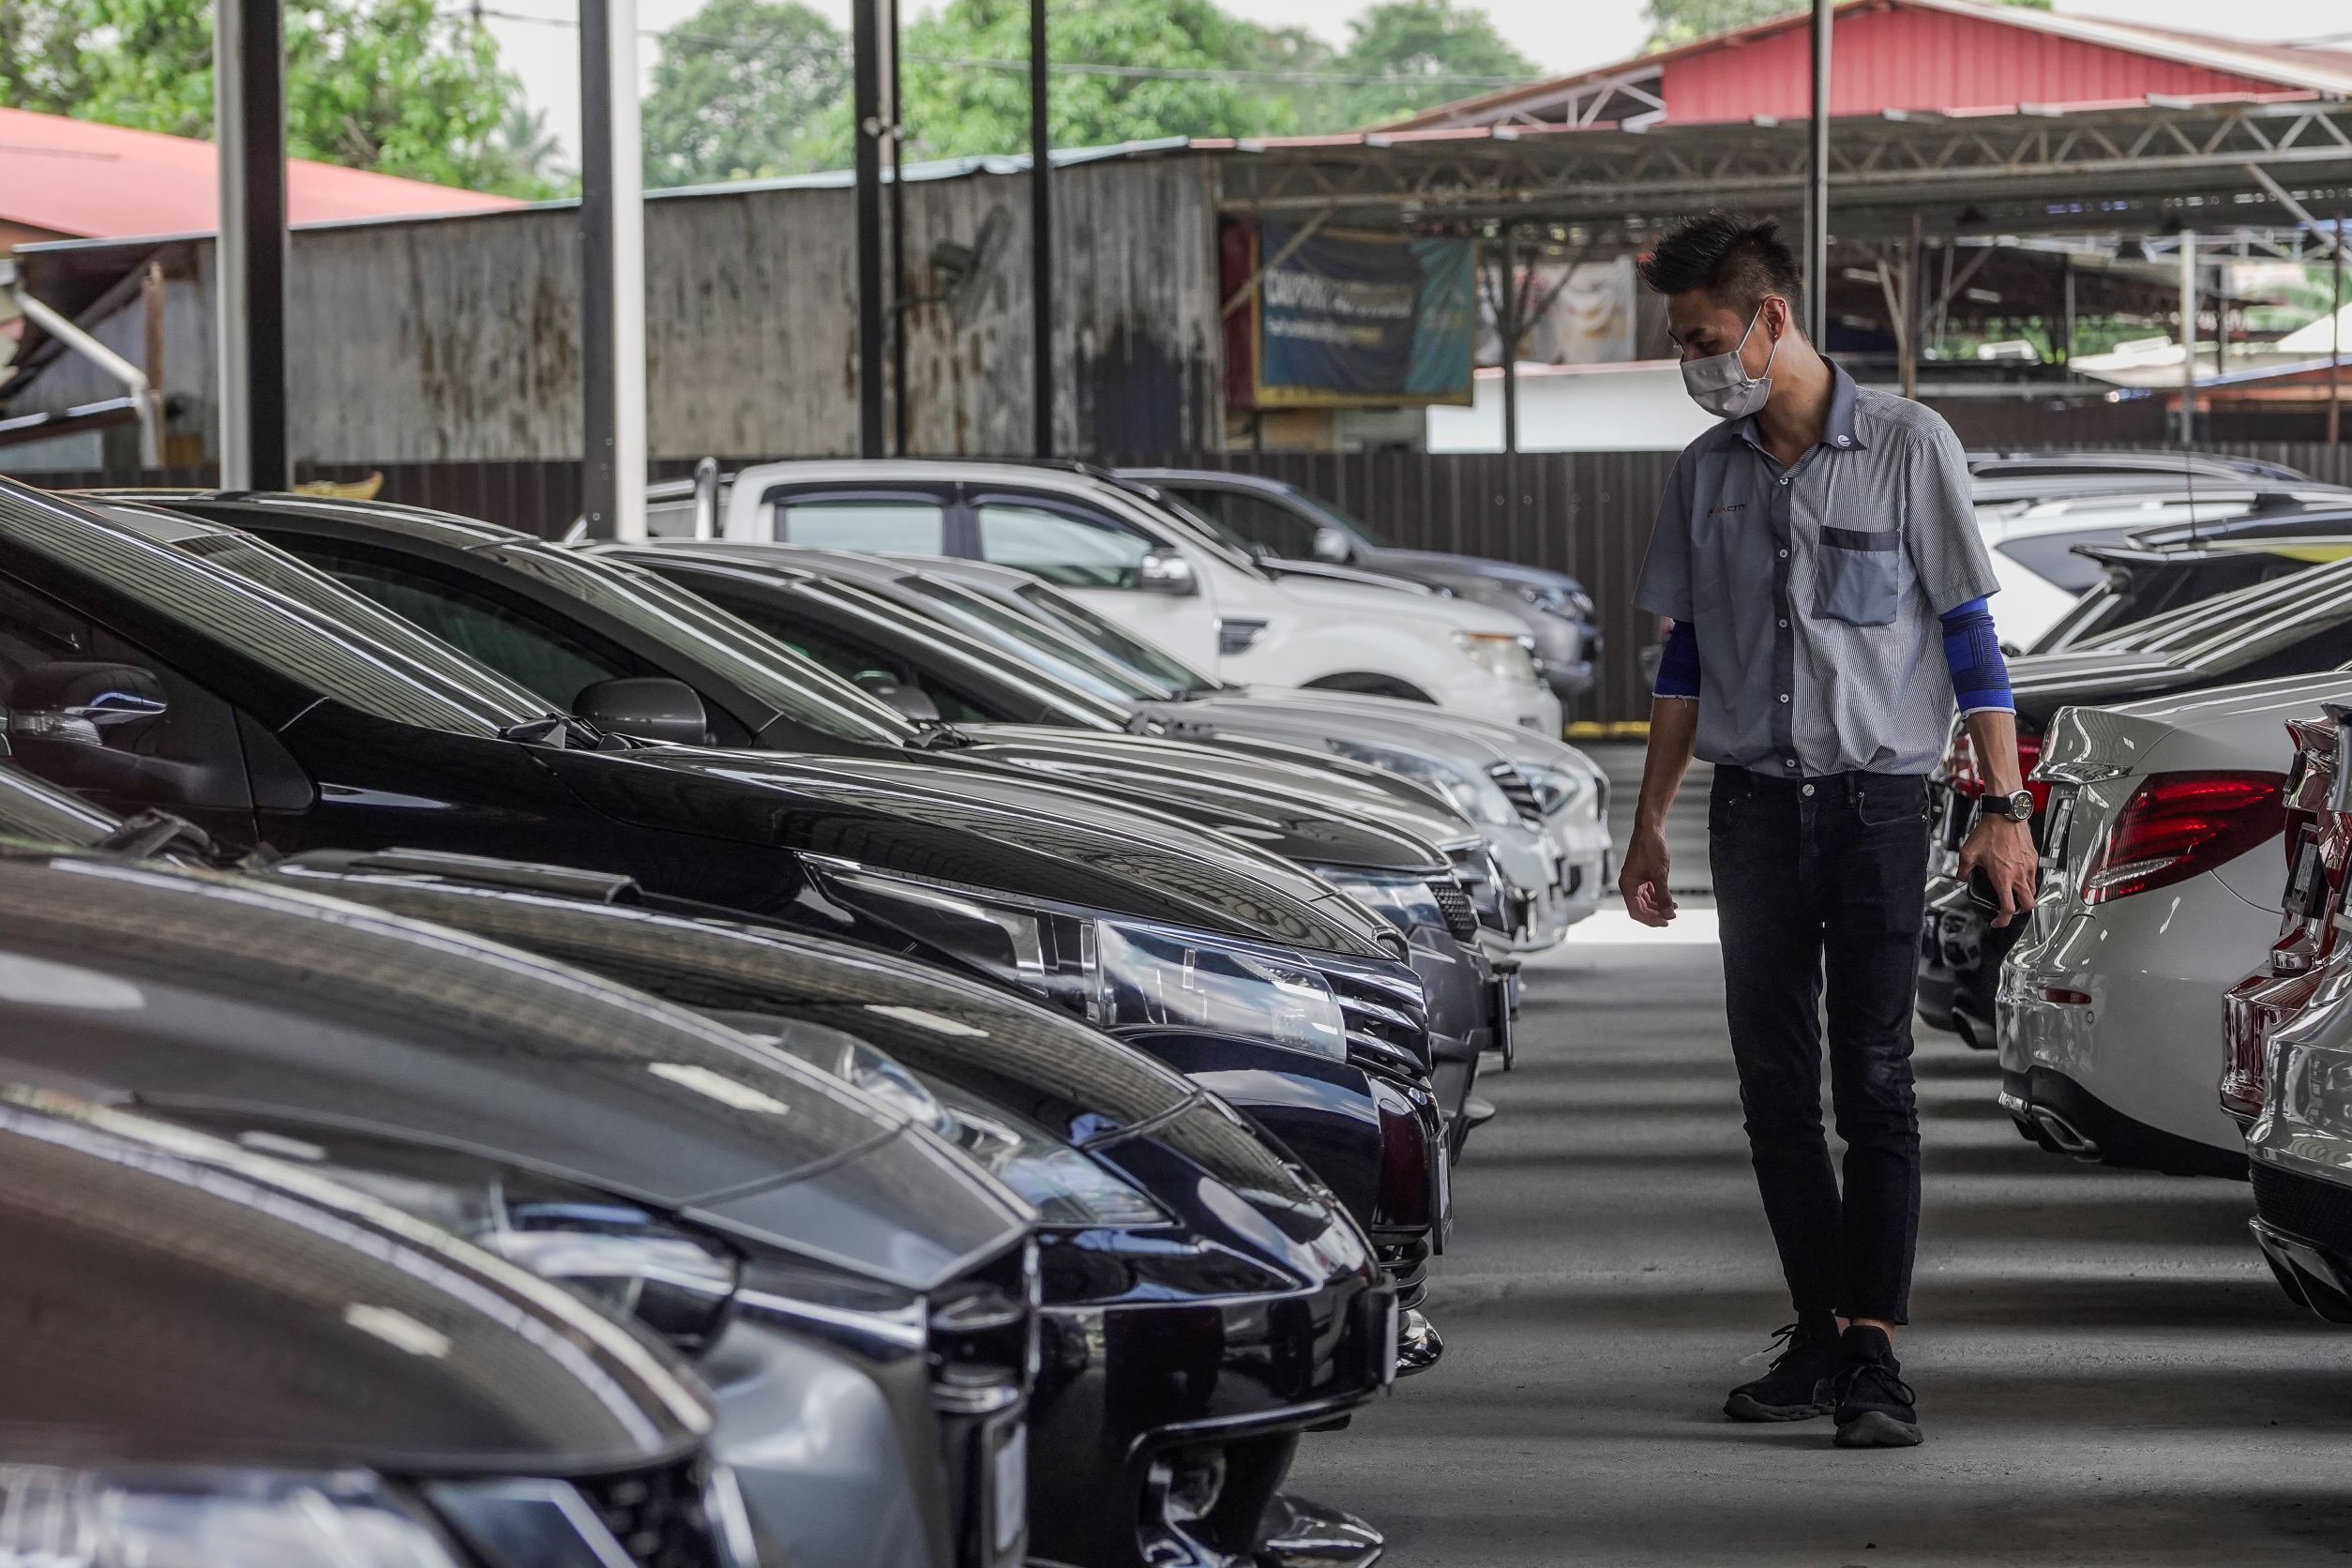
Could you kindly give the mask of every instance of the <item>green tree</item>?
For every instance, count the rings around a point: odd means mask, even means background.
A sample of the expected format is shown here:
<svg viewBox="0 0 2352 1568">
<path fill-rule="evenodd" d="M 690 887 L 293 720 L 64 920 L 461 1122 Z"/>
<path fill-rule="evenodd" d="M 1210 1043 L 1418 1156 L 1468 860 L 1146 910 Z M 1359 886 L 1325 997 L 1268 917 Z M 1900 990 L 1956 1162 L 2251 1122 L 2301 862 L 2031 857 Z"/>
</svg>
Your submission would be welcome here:
<svg viewBox="0 0 2352 1568">
<path fill-rule="evenodd" d="M 1646 47 L 1654 52 L 1809 8 L 1802 0 L 1646 0 L 1644 14 L 1650 29 Z M 2052 0 L 2000 0 L 2004 4 L 2046 10 L 2052 8 Z"/>
<path fill-rule="evenodd" d="M 286 16 L 288 145 L 291 155 L 436 183 L 534 197 L 549 193 L 548 182 L 521 169 L 498 141 L 499 128 L 520 98 L 520 84 L 501 68 L 491 36 L 462 17 L 437 11 L 433 0 L 289 0 Z M 211 7 L 207 0 L 0 0 L 0 103 L 181 136 L 208 137 L 212 130 Z"/>
<path fill-rule="evenodd" d="M 1304 47 L 1298 35 L 1273 35 L 1229 16 L 1210 0 L 1058 0 L 1048 13 L 1048 47 L 1058 68 L 1051 82 L 1049 127 L 1056 146 L 1078 146 L 1160 137 L 1274 134 L 1295 128 L 1297 104 L 1281 83 L 1202 74 L 1294 68 L 1277 62 Z M 909 158 L 1015 152 L 1026 146 L 1029 115 L 1026 76 L 1028 10 L 1025 0 L 949 0 L 939 13 L 919 17 L 905 32 L 903 74 Z M 846 145 L 847 116 L 833 115 Z"/>
<path fill-rule="evenodd" d="M 847 135 L 846 115 L 837 128 L 819 125 L 821 115 L 847 97 L 850 69 L 849 41 L 828 19 L 796 0 L 708 0 L 664 38 L 651 92 L 643 106 L 645 179 L 655 188 L 806 171 L 846 150 L 827 144 Z"/>
<path fill-rule="evenodd" d="M 1374 83 L 1346 87 L 1340 98 L 1341 124 L 1355 126 L 1379 123 L 1495 88 L 1538 80 L 1545 73 L 1500 37 L 1484 9 L 1452 0 L 1380 0 L 1349 23 L 1350 42 L 1331 65 L 1335 75 L 1379 78 Z"/>
</svg>

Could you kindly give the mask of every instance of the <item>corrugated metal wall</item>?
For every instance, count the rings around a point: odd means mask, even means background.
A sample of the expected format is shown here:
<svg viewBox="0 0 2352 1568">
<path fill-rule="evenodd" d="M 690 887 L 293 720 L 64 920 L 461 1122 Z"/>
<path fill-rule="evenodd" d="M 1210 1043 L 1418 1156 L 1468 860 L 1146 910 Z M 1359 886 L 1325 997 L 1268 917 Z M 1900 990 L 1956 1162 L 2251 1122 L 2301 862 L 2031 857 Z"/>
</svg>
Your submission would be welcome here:
<svg viewBox="0 0 2352 1568">
<path fill-rule="evenodd" d="M 1843 14 L 1835 22 L 1831 94 L 1832 114 L 1875 114 L 1885 109 L 1950 110 L 2141 99 L 2145 95 L 2276 91 L 2277 83 L 2038 33 L 2025 25 L 1908 8 Z M 1756 115 L 1801 119 L 1810 113 L 1809 29 L 1797 25 L 1740 45 L 1704 50 L 1665 63 L 1662 94 L 1672 124 L 1744 122 Z"/>
<path fill-rule="evenodd" d="M 305 230 L 294 234 L 289 289 L 293 452 L 299 460 L 379 462 L 569 459 L 580 443 L 577 215 L 563 207 L 451 219 Z M 659 198 L 647 203 L 649 444 L 656 457 L 724 452 L 849 453 L 856 447 L 857 387 L 853 198 L 847 188 L 790 188 Z M 1208 445 L 1223 436 L 1213 172 L 1203 158 L 1169 158 L 1073 166 L 1056 173 L 1058 355 L 1057 441 L 1065 450 Z M 909 313 L 912 451 L 935 454 L 1024 453 L 1032 449 L 1028 200 L 1024 177 L 985 174 L 908 185 L 908 253 L 915 294 L 937 292 L 927 257 L 942 239 L 972 245 L 993 212 L 1002 239 L 978 284 L 954 312 L 935 303 Z M 170 384 L 208 409 L 210 291 L 185 287 L 173 297 Z M 88 377 L 61 362 L 19 414 L 89 400 Z M 99 336 L 136 355 L 142 320 L 136 303 L 98 326 Z M 124 247 L 127 270 L 144 249 Z"/>
</svg>

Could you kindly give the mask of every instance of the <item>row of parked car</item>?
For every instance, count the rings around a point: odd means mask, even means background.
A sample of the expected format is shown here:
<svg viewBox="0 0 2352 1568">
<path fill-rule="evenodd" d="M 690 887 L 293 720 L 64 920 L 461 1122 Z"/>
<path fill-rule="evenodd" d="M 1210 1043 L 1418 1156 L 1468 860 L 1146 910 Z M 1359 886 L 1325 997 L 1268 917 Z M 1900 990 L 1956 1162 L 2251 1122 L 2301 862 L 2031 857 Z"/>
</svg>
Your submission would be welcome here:
<svg viewBox="0 0 2352 1568">
<path fill-rule="evenodd" d="M 633 547 L 556 544 L 492 522 L 331 496 L 0 490 L 0 1208 L 11 1457 L 0 1473 L 0 1548 L 74 1560 L 459 1568 L 1197 1566 L 1369 1563 L 1383 1547 L 1376 1526 L 1284 1489 L 1298 1445 L 1440 1358 L 1427 1273 L 1452 1225 L 1451 1163 L 1491 1108 L 1473 1092 L 1482 1063 L 1509 1065 L 1520 957 L 1558 941 L 1607 885 L 1606 783 L 1551 730 L 1370 689 L 1232 685 L 1240 645 L 1308 643 L 1310 593 L 1147 489 L 1068 469 L 792 467 L 704 478 L 673 499 L 689 536 Z M 1106 594 L 964 548 L 1006 495 L 1052 519 L 1078 485 L 1153 540 Z M 1281 598 L 1250 638 L 1221 629 L 1203 668 L 1112 605 L 1227 599 L 1206 562 Z M 1388 644 L 1461 598 L 1371 577 L 1346 582 Z M 1475 678 L 1504 686 L 1519 665 L 1455 648 Z M 841 502 L 820 540 L 796 524 L 831 485 Z M 1055 565 L 1033 519 L 1030 564 Z"/>
<path fill-rule="evenodd" d="M 2024 1136 L 2057 1154 L 2166 1173 L 2252 1179 L 2254 1234 L 2288 1295 L 2337 1321 L 2352 1322 L 2352 924 L 2343 902 L 2352 847 L 2352 762 L 2342 720 L 2352 703 L 2352 493 L 2269 465 L 2194 455 L 2082 454 L 1982 459 L 1976 475 L 1978 513 L 1998 564 L 2053 586 L 2049 614 L 2013 620 L 1995 602 L 2005 638 L 2029 620 L 2032 641 L 2011 660 L 2022 761 L 2036 798 L 2042 887 L 2031 912 L 1999 930 L 1953 871 L 1984 782 L 1968 738 L 1957 728 L 1935 789 L 1936 858 L 1926 894 L 1919 988 L 1921 1015 L 2000 1055 L 2001 1100 Z"/>
</svg>

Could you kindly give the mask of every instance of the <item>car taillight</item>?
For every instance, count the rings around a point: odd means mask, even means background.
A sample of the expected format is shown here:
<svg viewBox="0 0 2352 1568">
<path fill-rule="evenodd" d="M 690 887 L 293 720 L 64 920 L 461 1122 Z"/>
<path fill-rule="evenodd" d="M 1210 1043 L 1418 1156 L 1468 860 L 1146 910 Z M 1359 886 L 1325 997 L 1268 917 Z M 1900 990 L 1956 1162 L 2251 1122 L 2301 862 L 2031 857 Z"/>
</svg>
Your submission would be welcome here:
<svg viewBox="0 0 2352 1568">
<path fill-rule="evenodd" d="M 2284 832 L 2283 775 L 2272 772 L 2200 772 L 2154 775 L 2140 785 L 2097 843 L 2082 876 L 2081 895 L 2084 904 L 2097 904 L 2178 882 L 2232 860 Z"/>
<path fill-rule="evenodd" d="M 1976 754 L 1973 739 L 1963 725 L 1955 725 L 1952 741 L 1942 761 L 1947 784 L 1959 795 L 1971 800 L 1982 799 L 1988 784 Z M 2037 817 L 2046 808 L 2049 791 L 2048 784 L 2032 777 L 2043 753 L 2043 737 L 2020 727 L 2016 740 L 2020 775 L 2032 797 Z"/>
</svg>

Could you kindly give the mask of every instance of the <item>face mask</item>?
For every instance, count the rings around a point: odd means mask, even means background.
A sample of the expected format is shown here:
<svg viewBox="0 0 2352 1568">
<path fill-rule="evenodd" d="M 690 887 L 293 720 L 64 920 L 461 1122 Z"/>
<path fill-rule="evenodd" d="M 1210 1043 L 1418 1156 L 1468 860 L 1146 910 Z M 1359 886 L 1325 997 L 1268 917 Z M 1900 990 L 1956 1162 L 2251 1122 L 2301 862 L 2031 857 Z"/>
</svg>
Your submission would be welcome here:
<svg viewBox="0 0 2352 1568">
<path fill-rule="evenodd" d="M 1686 392 L 1700 408 L 1720 419 L 1735 419 L 1754 415 L 1767 403 L 1771 391 L 1770 369 L 1778 346 L 1774 339 L 1762 374 L 1753 378 L 1746 376 L 1740 354 L 1761 316 L 1760 304 L 1735 351 L 1681 363 L 1681 370 Z"/>
</svg>

